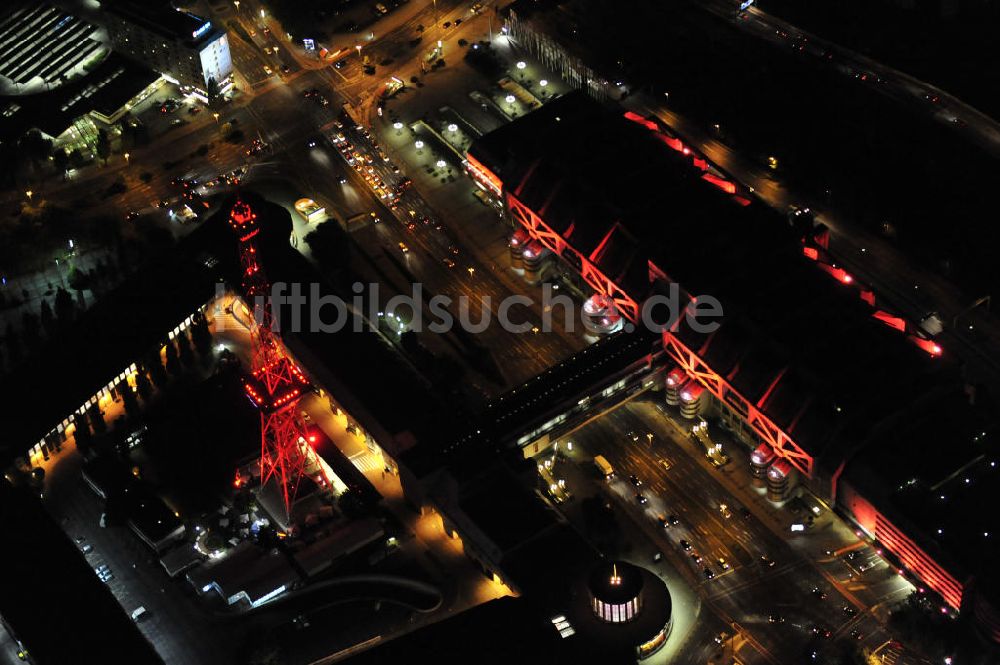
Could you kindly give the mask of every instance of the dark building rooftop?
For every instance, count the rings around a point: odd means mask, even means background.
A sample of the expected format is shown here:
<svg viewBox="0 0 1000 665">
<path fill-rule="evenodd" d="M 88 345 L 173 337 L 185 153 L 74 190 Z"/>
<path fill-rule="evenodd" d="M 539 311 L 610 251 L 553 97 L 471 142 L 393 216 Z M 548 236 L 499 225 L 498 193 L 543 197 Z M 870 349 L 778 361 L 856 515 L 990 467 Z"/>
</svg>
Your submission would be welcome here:
<svg viewBox="0 0 1000 665">
<path fill-rule="evenodd" d="M 957 367 L 946 358 L 932 357 L 903 333 L 879 321 L 850 276 L 843 283 L 804 256 L 802 242 L 783 217 L 762 204 L 727 192 L 706 179 L 706 166 L 663 131 L 653 131 L 642 118 L 626 119 L 621 108 L 604 106 L 575 91 L 477 140 L 468 152 L 501 178 L 506 190 L 541 217 L 546 224 L 640 303 L 651 294 L 648 274 L 652 264 L 690 296 L 712 296 L 721 302 L 724 315 L 716 333 L 698 333 L 682 318 L 675 336 L 697 353 L 746 400 L 761 409 L 829 473 L 886 418 L 932 389 L 962 389 Z"/>
<path fill-rule="evenodd" d="M 867 448 L 846 466 L 842 478 L 864 494 L 899 528 L 911 527 L 921 534 L 921 546 L 952 570 L 967 575 L 987 572 L 1000 557 L 1000 517 L 995 510 L 983 507 L 997 504 L 1000 485 L 1000 446 L 998 442 L 997 415 L 990 406 L 969 409 L 964 395 L 939 396 L 932 410 L 919 402 L 880 436 L 879 445 Z"/>
<path fill-rule="evenodd" d="M 210 41 L 219 31 L 210 27 L 202 30 L 211 21 L 185 11 L 179 11 L 166 2 L 136 2 L 132 0 L 116 0 L 105 4 L 105 10 L 130 22 L 169 39 L 195 44 Z"/>
</svg>

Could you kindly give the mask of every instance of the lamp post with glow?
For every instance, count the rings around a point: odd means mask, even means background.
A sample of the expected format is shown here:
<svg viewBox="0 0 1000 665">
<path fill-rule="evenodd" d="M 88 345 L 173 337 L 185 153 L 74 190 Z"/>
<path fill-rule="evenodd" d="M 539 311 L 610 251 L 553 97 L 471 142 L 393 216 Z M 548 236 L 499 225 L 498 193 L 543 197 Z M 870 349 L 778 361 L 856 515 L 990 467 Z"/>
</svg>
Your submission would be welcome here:
<svg viewBox="0 0 1000 665">
<path fill-rule="evenodd" d="M 239 12 L 240 2 L 240 0 L 234 0 L 233 4 L 234 4 L 237 14 Z"/>
<path fill-rule="evenodd" d="M 34 192 L 30 189 L 25 191 L 25 194 L 30 203 Z"/>
<path fill-rule="evenodd" d="M 125 160 L 127 166 L 130 162 L 130 152 L 126 152 L 122 154 Z"/>
<path fill-rule="evenodd" d="M 524 71 L 527 65 L 524 61 L 519 61 L 515 64 L 518 71 L 519 78 L 523 81 L 524 77 Z"/>
<path fill-rule="evenodd" d="M 422 140 L 418 140 L 414 143 L 418 155 L 423 155 L 422 151 L 424 146 L 424 142 Z"/>
<path fill-rule="evenodd" d="M 395 128 L 398 136 L 402 134 L 403 123 L 399 121 L 397 121 L 393 123 L 394 130 Z"/>
</svg>

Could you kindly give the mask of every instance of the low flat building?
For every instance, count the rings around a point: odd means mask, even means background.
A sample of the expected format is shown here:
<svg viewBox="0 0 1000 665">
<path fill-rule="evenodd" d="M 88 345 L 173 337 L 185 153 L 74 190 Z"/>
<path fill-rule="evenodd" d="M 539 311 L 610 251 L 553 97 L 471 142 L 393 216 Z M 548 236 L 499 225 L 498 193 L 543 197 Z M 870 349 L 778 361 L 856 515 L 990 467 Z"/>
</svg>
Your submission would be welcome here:
<svg viewBox="0 0 1000 665">
<path fill-rule="evenodd" d="M 128 514 L 127 524 L 132 531 L 148 546 L 156 552 L 163 551 L 184 537 L 186 529 L 179 517 L 161 498 L 139 483 L 135 483 L 125 489 L 124 493 Z"/>
<path fill-rule="evenodd" d="M 300 579 L 285 554 L 277 550 L 264 550 L 252 542 L 245 541 L 219 559 L 188 573 L 186 578 L 200 594 L 216 594 L 228 605 L 244 604 L 255 608 L 292 588 Z"/>
<path fill-rule="evenodd" d="M 165 552 L 160 558 L 160 564 L 171 578 L 177 577 L 183 573 L 195 567 L 204 561 L 205 557 L 192 544 L 183 544 Z"/>
</svg>

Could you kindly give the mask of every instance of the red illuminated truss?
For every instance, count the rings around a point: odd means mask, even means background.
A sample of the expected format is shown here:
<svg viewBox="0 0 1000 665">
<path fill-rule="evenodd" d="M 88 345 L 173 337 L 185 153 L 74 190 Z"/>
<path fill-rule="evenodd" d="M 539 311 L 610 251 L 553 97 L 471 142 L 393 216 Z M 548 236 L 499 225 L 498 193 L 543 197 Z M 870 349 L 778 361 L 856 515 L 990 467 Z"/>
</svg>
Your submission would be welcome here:
<svg viewBox="0 0 1000 665">
<path fill-rule="evenodd" d="M 698 355 L 689 349 L 669 331 L 664 331 L 663 336 L 664 347 L 668 354 L 686 374 L 697 381 L 707 389 L 718 399 L 737 412 L 771 448 L 776 454 L 785 459 L 808 477 L 812 477 L 814 461 L 812 457 L 801 448 L 779 427 L 772 422 L 760 409 L 770 392 L 777 383 L 777 378 L 763 397 L 756 405 L 746 400 L 704 362 Z"/>
<path fill-rule="evenodd" d="M 255 238 L 259 231 L 256 216 L 248 204 L 238 199 L 230 213 L 229 223 L 239 239 L 243 289 L 247 298 L 256 304 L 251 331 L 253 352 L 251 372 L 243 381 L 246 394 L 259 410 L 261 421 L 261 485 L 274 478 L 281 485 L 287 516 L 295 497 L 299 482 L 310 459 L 307 430 L 298 405 L 301 398 L 310 388 L 309 382 L 283 349 L 279 337 L 272 324 L 274 319 L 269 299 L 270 285 L 259 264 Z"/>
<path fill-rule="evenodd" d="M 594 265 L 592 259 L 596 260 L 607 237 L 589 257 L 580 253 L 565 241 L 561 235 L 552 230 L 537 214 L 508 192 L 507 197 L 508 208 L 516 221 L 528 232 L 531 237 L 559 256 L 578 268 L 583 279 L 598 293 L 605 295 L 614 303 L 618 312 L 634 323 L 638 322 L 640 317 L 640 306 L 626 292 Z"/>
</svg>

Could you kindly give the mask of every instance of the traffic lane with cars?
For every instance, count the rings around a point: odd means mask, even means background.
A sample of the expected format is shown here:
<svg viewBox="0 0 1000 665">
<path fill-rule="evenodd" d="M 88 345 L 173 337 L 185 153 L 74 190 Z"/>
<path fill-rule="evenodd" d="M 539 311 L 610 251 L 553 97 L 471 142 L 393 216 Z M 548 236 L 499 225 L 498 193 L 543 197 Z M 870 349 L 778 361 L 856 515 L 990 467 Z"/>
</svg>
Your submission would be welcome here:
<svg viewBox="0 0 1000 665">
<path fill-rule="evenodd" d="M 671 532 L 676 526 L 663 529 L 665 547 L 678 552 L 681 537 L 711 556 L 728 551 L 733 571 L 703 582 L 703 593 L 725 613 L 742 625 L 754 626 L 754 634 L 768 652 L 792 654 L 804 648 L 816 637 L 812 628 L 832 634 L 848 622 L 860 623 L 864 620 L 847 615 L 842 608 L 850 605 L 801 557 L 752 516 L 746 520 L 737 507 L 732 518 L 720 518 L 716 502 L 729 499 L 731 508 L 739 504 L 726 494 L 710 474 L 677 446 L 697 444 L 674 441 L 671 429 L 659 423 L 643 421 L 623 407 L 595 421 L 603 426 L 576 431 L 571 438 L 590 452 L 604 454 L 622 474 L 636 474 L 645 483 L 649 494 L 656 493 L 681 519 L 686 531 Z M 644 438 L 632 442 L 625 434 L 630 431 L 655 433 L 654 443 L 651 447 Z M 878 625 L 868 617 L 863 633 L 877 632 Z M 635 505 L 634 509 L 654 521 L 655 517 Z M 660 463 L 664 459 L 671 461 L 671 469 L 665 470 Z M 815 588 L 827 596 L 821 599 L 811 591 Z M 785 621 L 769 622 L 772 615 Z M 761 561 L 760 555 L 766 555 L 770 561 Z"/>
</svg>

